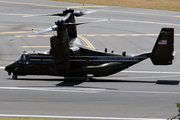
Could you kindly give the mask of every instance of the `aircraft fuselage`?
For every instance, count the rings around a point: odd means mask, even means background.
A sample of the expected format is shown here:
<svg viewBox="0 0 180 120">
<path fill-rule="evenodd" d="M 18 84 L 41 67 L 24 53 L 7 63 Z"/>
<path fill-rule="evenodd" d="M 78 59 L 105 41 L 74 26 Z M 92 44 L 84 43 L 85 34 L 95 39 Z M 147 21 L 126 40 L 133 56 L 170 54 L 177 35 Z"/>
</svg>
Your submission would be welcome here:
<svg viewBox="0 0 180 120">
<path fill-rule="evenodd" d="M 92 56 L 90 52 L 88 52 L 86 56 L 70 56 L 70 71 L 68 74 L 64 74 L 64 71 L 57 71 L 53 58 L 50 54 L 46 54 L 34 53 L 35 52 L 29 53 L 23 53 L 17 60 L 10 64 L 6 66 L 5 70 L 10 74 L 11 73 L 15 74 L 16 75 L 48 75 L 74 77 L 83 77 L 87 75 L 87 74 L 91 74 L 95 77 L 105 76 L 110 75 L 125 69 L 147 58 L 148 58 L 150 53 L 145 53 L 142 55 L 132 56 L 124 55 L 126 56 L 110 53 L 106 53 L 94 51 L 90 51 L 96 56 Z M 82 54 L 90 50 L 83 50 Z"/>
</svg>

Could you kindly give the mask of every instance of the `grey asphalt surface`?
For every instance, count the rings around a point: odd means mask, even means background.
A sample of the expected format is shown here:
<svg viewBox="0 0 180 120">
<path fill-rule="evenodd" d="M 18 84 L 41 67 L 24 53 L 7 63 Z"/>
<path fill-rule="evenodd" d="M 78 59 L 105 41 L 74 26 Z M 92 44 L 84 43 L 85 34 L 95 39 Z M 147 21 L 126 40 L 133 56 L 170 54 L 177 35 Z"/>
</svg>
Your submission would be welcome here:
<svg viewBox="0 0 180 120">
<path fill-rule="evenodd" d="M 0 1 L 0 84 L 0 114 L 17 115 L 38 115 L 61 116 L 79 116 L 98 117 L 137 118 L 170 118 L 177 114 L 176 102 L 180 102 L 180 86 L 178 83 L 180 80 L 180 46 L 179 48 L 180 43 L 179 39 L 180 35 L 180 12 L 153 10 L 132 8 L 118 7 L 112 9 L 101 11 L 75 19 L 79 22 L 86 21 L 91 21 L 103 19 L 112 19 L 107 22 L 89 24 L 78 26 L 78 34 L 88 40 L 94 47 L 96 49 L 104 51 L 104 48 L 108 48 L 108 52 L 114 51 L 120 53 L 125 50 L 129 53 L 135 53 L 135 54 L 151 50 L 162 27 L 171 27 L 175 29 L 175 45 L 176 55 L 172 66 L 154 66 L 149 59 L 142 62 L 122 72 L 106 77 L 96 78 L 90 82 L 83 82 L 82 79 L 70 79 L 66 81 L 61 77 L 45 76 L 21 76 L 16 80 L 12 80 L 3 69 L 3 67 L 17 58 L 23 51 L 34 50 L 42 51 L 49 49 L 49 37 L 43 35 L 53 35 L 53 32 L 32 37 L 29 37 L 13 41 L 8 41 L 16 37 L 31 32 L 47 28 L 53 25 L 55 21 L 59 19 L 58 17 L 40 17 L 24 18 L 22 15 L 55 13 L 63 11 L 67 7 L 75 8 L 75 10 L 89 10 L 103 7 L 105 6 L 85 5 L 84 7 L 80 4 L 40 0 L 14 0 Z M 83 45 L 88 46 L 86 42 L 82 40 Z M 34 46 L 47 46 L 45 47 L 32 47 Z"/>
</svg>

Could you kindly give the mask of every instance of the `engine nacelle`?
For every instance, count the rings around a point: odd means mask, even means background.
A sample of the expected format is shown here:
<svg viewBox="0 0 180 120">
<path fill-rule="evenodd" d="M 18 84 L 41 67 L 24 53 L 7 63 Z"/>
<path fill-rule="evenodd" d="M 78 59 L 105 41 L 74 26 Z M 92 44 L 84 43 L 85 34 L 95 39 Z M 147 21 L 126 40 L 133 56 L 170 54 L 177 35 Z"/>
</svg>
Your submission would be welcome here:
<svg viewBox="0 0 180 120">
<path fill-rule="evenodd" d="M 75 56 L 80 55 L 80 48 L 77 46 L 73 46 L 75 47 L 70 48 L 70 54 L 71 56 Z"/>
</svg>

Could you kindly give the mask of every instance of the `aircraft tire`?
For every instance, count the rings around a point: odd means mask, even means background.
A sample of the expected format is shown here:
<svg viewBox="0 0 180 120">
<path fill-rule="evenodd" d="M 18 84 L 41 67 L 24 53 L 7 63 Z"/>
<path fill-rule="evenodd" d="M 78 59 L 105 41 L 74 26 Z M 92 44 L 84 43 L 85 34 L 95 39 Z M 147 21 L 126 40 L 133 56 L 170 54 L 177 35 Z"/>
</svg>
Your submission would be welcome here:
<svg viewBox="0 0 180 120">
<path fill-rule="evenodd" d="M 17 75 L 15 74 L 13 74 L 12 79 L 17 79 Z"/>
<path fill-rule="evenodd" d="M 85 81 L 89 82 L 90 80 L 91 82 L 92 78 L 85 77 Z"/>
</svg>

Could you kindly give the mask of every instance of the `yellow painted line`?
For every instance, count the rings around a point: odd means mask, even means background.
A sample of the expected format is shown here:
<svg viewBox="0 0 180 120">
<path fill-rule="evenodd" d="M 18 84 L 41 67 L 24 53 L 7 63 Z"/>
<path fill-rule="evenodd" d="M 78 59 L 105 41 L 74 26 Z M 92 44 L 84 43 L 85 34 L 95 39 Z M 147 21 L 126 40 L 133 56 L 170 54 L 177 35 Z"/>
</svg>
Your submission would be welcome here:
<svg viewBox="0 0 180 120">
<path fill-rule="evenodd" d="M 35 35 L 30 35 L 27 37 L 38 37 Z"/>
<path fill-rule="evenodd" d="M 133 34 L 130 36 L 140 36 L 140 34 Z"/>
<path fill-rule="evenodd" d="M 150 36 L 157 36 L 159 34 L 145 34 L 143 35 Z"/>
<path fill-rule="evenodd" d="M 127 36 L 124 34 L 119 34 L 116 36 Z"/>
<path fill-rule="evenodd" d="M 136 37 L 141 36 L 157 36 L 160 34 L 90 34 L 92 35 L 84 34 L 79 34 L 82 36 L 89 36 L 93 37 L 100 36 L 133 36 L 135 37 L 138 36 Z M 174 36 L 180 36 L 180 34 L 174 34 Z"/>
<path fill-rule="evenodd" d="M 77 37 L 81 37 L 83 40 L 84 39 L 86 38 L 82 38 L 83 35 L 84 36 L 92 37 L 101 36 L 156 36 L 160 34 L 81 34 Z M 23 32 L 19 31 L 20 32 L 16 31 L 18 32 L 0 32 L 0 34 L 8 34 L 23 33 L 30 33 L 30 30 L 29 32 L 27 31 L 23 31 L 25 32 L 21 31 Z M 28 35 L 30 36 L 26 36 L 29 37 L 50 37 L 54 35 Z M 23 35 L 15 35 L 15 37 L 20 37 Z M 180 36 L 180 34 L 174 34 L 174 36 Z"/>
<path fill-rule="evenodd" d="M 90 49 L 91 47 L 87 41 L 82 38 L 82 36 L 78 35 L 78 37 L 84 41 L 88 46 Z"/>
<path fill-rule="evenodd" d="M 85 41 L 89 41 L 87 39 L 82 36 L 94 37 L 101 36 L 105 37 L 114 36 L 132 36 L 136 37 L 141 36 L 157 36 L 160 34 L 89 34 L 91 35 L 85 34 L 82 34 L 78 35 L 78 37 Z M 28 35 L 30 36 L 26 36 L 29 37 L 50 37 L 54 35 Z M 0 32 L 0 34 L 9 34 L 12 32 L 8 32 L 6 33 Z M 15 37 L 20 37 L 23 35 L 15 35 Z M 174 36 L 180 36 L 180 34 L 174 34 Z M 19 32 L 15 32 L 13 33 L 17 33 Z M 91 46 L 90 43 L 89 45 Z"/>
<path fill-rule="evenodd" d="M 110 36 L 112 35 L 104 34 L 101 36 Z"/>
<path fill-rule="evenodd" d="M 23 48 L 50 48 L 50 46 L 23 46 Z"/>
<path fill-rule="evenodd" d="M 93 37 L 96 35 L 87 35 L 85 36 Z"/>
<path fill-rule="evenodd" d="M 87 34 L 79 34 L 82 36 L 88 36 L 92 37 L 101 36 L 156 36 L 159 34 L 89 34 L 91 35 Z M 179 36 L 180 34 L 176 34 L 174 35 Z"/>
<path fill-rule="evenodd" d="M 90 48 L 95 49 L 93 45 L 85 38 L 80 35 L 77 36 L 82 39 Z"/>
<path fill-rule="evenodd" d="M 13 37 L 21 37 L 23 35 L 16 35 Z"/>
</svg>

